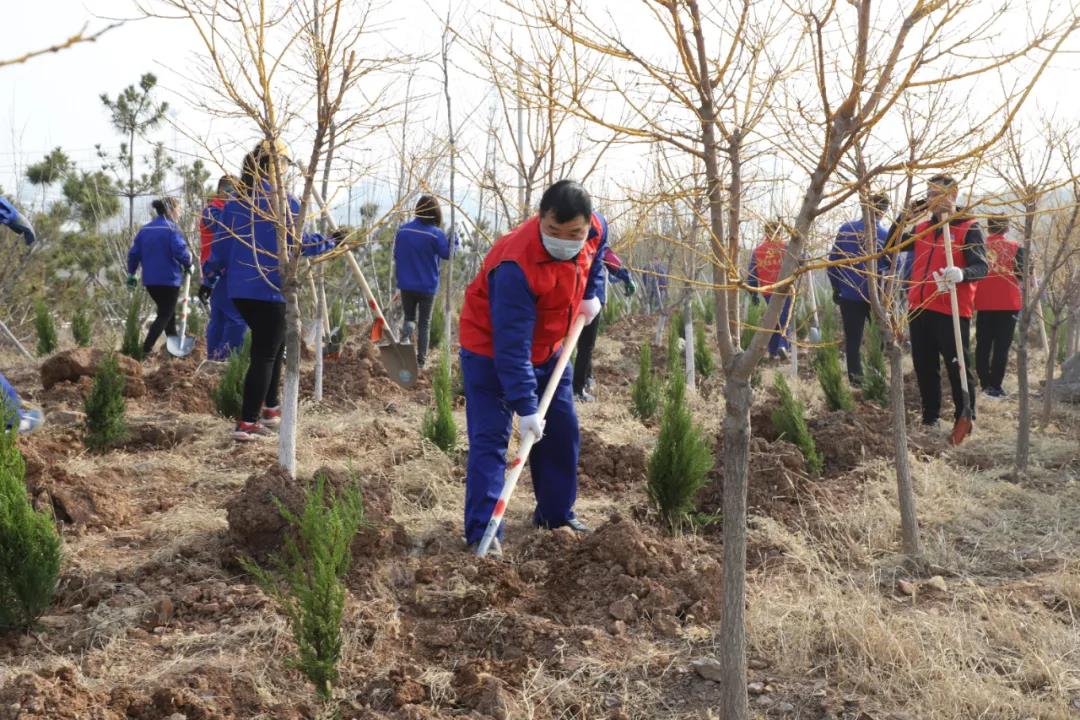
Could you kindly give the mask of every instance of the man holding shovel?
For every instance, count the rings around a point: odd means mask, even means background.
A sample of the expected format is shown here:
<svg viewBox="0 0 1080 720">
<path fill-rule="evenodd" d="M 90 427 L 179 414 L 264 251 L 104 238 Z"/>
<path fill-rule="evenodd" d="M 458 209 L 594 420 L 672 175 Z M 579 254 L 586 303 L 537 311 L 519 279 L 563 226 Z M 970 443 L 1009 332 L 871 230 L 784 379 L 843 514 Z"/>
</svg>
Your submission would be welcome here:
<svg viewBox="0 0 1080 720">
<path fill-rule="evenodd" d="M 591 198 L 581 183 L 562 179 L 544 191 L 537 214 L 498 240 L 488 253 L 479 272 L 466 291 L 460 323 L 461 361 L 465 391 L 469 447 L 465 509 L 465 538 L 470 547 L 476 549 L 494 513 L 503 488 L 513 412 L 519 416 L 519 434 L 540 439 L 529 459 L 536 502 L 532 523 L 540 528 L 568 526 L 579 533 L 589 531 L 572 512 L 576 498 L 579 431 L 572 393 L 572 373 L 565 363 L 545 419 L 539 398 L 557 366 L 563 342 L 579 313 L 589 324 L 602 309 L 597 294 L 607 230 L 592 209 Z M 502 551 L 496 540 L 489 549 L 497 555 Z"/>
<path fill-rule="evenodd" d="M 925 209 L 931 214 L 899 238 L 903 251 L 911 253 L 908 292 L 912 357 L 921 399 L 923 425 L 936 426 L 940 420 L 941 398 L 939 357 L 944 359 L 953 395 L 955 423 L 952 440 L 954 444 L 960 443 L 970 430 L 975 417 L 974 398 L 970 390 L 975 387 L 970 360 L 969 330 L 974 305 L 975 281 L 986 276 L 988 270 L 982 230 L 974 218 L 956 212 L 957 181 L 949 175 L 936 175 L 929 180 Z M 908 208 L 889 234 L 894 238 L 897 226 L 904 227 L 912 221 L 917 208 Z M 963 350 L 963 358 L 957 353 L 960 346 Z"/>
</svg>

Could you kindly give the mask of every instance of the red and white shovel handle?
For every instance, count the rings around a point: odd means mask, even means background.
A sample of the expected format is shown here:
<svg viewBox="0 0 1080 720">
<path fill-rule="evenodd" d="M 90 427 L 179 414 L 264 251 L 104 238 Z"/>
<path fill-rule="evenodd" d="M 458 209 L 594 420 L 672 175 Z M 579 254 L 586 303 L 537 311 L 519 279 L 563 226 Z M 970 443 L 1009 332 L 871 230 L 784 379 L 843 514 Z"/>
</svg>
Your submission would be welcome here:
<svg viewBox="0 0 1080 720">
<path fill-rule="evenodd" d="M 961 387 L 964 394 L 965 404 L 970 408 L 970 399 L 966 366 L 966 359 L 963 346 L 957 293 L 955 285 L 950 285 L 949 290 L 952 320 L 957 359 L 960 373 Z M 947 220 L 942 229 L 945 252 L 946 268 L 951 270 L 954 266 L 953 255 L 953 249 L 950 225 Z"/>
<path fill-rule="evenodd" d="M 489 550 L 504 516 L 506 508 L 522 472 L 527 458 L 533 446 L 538 440 L 531 431 L 522 436 L 517 453 L 507 467 L 508 473 L 492 514 L 476 552 L 477 556 L 484 557 Z M 566 367 L 575 348 L 586 322 L 585 315 L 578 314 L 563 344 L 559 358 L 545 388 L 537 411 L 541 420 L 545 417 Z"/>
</svg>

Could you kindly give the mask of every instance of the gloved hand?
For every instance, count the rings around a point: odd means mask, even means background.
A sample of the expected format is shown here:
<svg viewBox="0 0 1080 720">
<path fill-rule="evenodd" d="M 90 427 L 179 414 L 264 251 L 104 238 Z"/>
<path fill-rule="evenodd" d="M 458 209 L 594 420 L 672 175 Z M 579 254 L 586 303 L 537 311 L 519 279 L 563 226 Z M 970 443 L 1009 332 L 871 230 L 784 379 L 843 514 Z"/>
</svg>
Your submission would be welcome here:
<svg viewBox="0 0 1080 720">
<path fill-rule="evenodd" d="M 631 297 L 635 294 L 636 290 L 636 286 L 633 280 L 627 280 L 623 285 L 624 293 L 626 297 Z"/>
<path fill-rule="evenodd" d="M 138 281 L 137 276 L 133 274 L 129 274 L 126 281 L 126 284 L 129 289 L 133 289 L 137 287 Z"/>
<path fill-rule="evenodd" d="M 963 269 L 956 267 L 950 267 L 933 273 L 933 278 L 937 285 L 938 292 L 948 292 L 964 279 Z"/>
<path fill-rule="evenodd" d="M 348 236 L 351 232 L 351 228 L 340 227 L 330 233 L 330 238 L 335 244 L 335 246 L 342 243 Z"/>
<path fill-rule="evenodd" d="M 204 304 L 208 302 L 211 296 L 213 291 L 213 287 L 209 285 L 201 284 L 197 294 L 198 300 Z"/>
<path fill-rule="evenodd" d="M 760 304 L 761 300 L 759 294 L 750 291 L 750 301 L 752 305 L 756 305 Z"/>
<path fill-rule="evenodd" d="M 532 414 L 520 417 L 518 428 L 520 437 L 524 438 L 528 432 L 532 432 L 537 442 L 543 437 L 543 432 L 546 422 L 540 418 L 538 413 Z"/>
<path fill-rule="evenodd" d="M 586 318 L 586 325 L 590 324 L 599 314 L 602 308 L 602 304 L 598 298 L 594 297 L 582 301 L 579 312 Z"/>
<path fill-rule="evenodd" d="M 27 245 L 31 245 L 35 240 L 35 233 L 28 219 L 8 201 L 4 198 L 0 196 L 0 224 L 6 225 L 16 232 L 22 235 Z"/>
</svg>

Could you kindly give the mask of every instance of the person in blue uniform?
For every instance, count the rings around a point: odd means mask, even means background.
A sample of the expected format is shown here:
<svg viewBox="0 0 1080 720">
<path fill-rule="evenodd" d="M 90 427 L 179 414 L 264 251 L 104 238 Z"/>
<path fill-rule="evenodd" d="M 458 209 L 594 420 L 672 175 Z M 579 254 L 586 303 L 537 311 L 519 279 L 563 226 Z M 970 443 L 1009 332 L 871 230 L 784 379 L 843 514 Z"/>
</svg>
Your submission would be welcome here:
<svg viewBox="0 0 1080 720">
<path fill-rule="evenodd" d="M 148 331 L 142 347 L 144 357 L 149 356 L 163 331 L 171 337 L 177 334 L 175 311 L 180 292 L 182 274 L 190 274 L 192 270 L 192 259 L 183 235 L 177 224 L 181 207 L 178 199 L 171 197 L 154 200 L 152 204 L 156 217 L 142 227 L 136 235 L 128 254 L 128 287 L 136 287 L 138 279 L 135 273 L 142 266 L 142 283 L 156 305 L 157 313 Z"/>
</svg>

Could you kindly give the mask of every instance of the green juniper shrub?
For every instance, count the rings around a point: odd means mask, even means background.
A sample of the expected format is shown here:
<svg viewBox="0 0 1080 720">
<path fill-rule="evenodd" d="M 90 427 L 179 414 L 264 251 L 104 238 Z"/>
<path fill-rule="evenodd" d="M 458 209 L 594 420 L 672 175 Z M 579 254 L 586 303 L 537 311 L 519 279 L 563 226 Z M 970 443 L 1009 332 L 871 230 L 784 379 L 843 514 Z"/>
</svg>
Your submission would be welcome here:
<svg viewBox="0 0 1080 720">
<path fill-rule="evenodd" d="M 740 335 L 740 342 L 742 350 L 748 348 L 753 338 L 754 334 L 762 325 L 762 320 L 767 304 L 763 299 L 758 303 L 749 303 L 745 318 L 743 320 Z"/>
<path fill-rule="evenodd" d="M 711 295 L 707 295 L 699 299 L 695 304 L 696 313 L 699 320 L 708 325 L 712 325 L 715 320 L 715 304 Z"/>
<path fill-rule="evenodd" d="M 58 343 L 57 333 L 54 321 L 48 305 L 41 298 L 35 302 L 35 325 L 37 337 L 37 352 L 39 356 L 47 356 L 56 350 Z"/>
<path fill-rule="evenodd" d="M 110 353 L 102 359 L 95 374 L 92 387 L 84 402 L 85 417 L 84 436 L 84 443 L 88 449 L 101 453 L 127 438 L 127 428 L 125 419 L 126 403 L 124 396 L 126 379 L 120 369 L 118 361 L 114 354 Z"/>
<path fill-rule="evenodd" d="M 854 400 L 850 390 L 845 383 L 845 372 L 842 368 L 839 349 L 836 344 L 830 343 L 816 348 L 814 352 L 813 365 L 820 385 L 824 393 L 828 409 L 832 411 L 840 410 L 849 411 L 854 408 Z"/>
<path fill-rule="evenodd" d="M 251 335 L 249 331 L 245 335 L 242 347 L 231 351 L 225 363 L 225 368 L 217 385 L 212 392 L 212 396 L 217 412 L 223 417 L 230 419 L 238 419 L 242 410 L 243 387 L 245 378 L 250 361 L 251 341 Z"/>
<path fill-rule="evenodd" d="M 639 372 L 631 387 L 632 413 L 641 420 L 646 421 L 654 417 L 659 409 L 661 388 L 660 382 L 652 368 L 651 345 L 647 342 L 642 344 L 639 353 Z"/>
<path fill-rule="evenodd" d="M 706 378 L 711 376 L 715 368 L 715 364 L 711 349 L 707 341 L 705 330 L 705 325 L 703 321 L 699 321 L 694 323 L 694 340 L 695 370 L 701 376 Z"/>
<path fill-rule="evenodd" d="M 429 329 L 429 348 L 435 348 L 439 346 L 444 341 L 446 325 L 444 312 L 441 307 L 441 301 L 436 301 L 433 306 L 431 319 Z"/>
<path fill-rule="evenodd" d="M 286 662 L 309 679 L 321 699 L 328 700 L 338 676 L 337 666 L 342 652 L 342 622 L 346 592 L 343 578 L 351 563 L 351 545 L 364 520 L 363 498 L 358 485 L 354 484 L 336 493 L 327 489 L 325 477 L 319 474 L 305 491 L 304 509 L 297 516 L 274 497 L 275 505 L 290 526 L 283 552 L 272 560 L 273 572 L 248 559 L 241 560 L 244 569 L 251 574 L 266 594 L 273 598 L 287 618 L 297 650 Z"/>
<path fill-rule="evenodd" d="M 340 352 L 344 345 L 347 338 L 347 326 L 345 320 L 345 303 L 343 299 L 339 298 L 333 302 L 328 311 L 328 322 L 330 329 L 330 336 L 323 339 L 326 346 L 326 352 L 331 354 Z"/>
<path fill-rule="evenodd" d="M 136 291 L 132 293 L 125 322 L 121 348 L 121 353 L 136 360 L 142 361 L 143 357 L 143 352 L 141 332 L 142 328 L 141 318 L 142 312 L 142 294 Z"/>
<path fill-rule="evenodd" d="M 666 349 L 666 370 L 668 377 L 680 373 L 685 373 L 685 362 L 684 351 L 681 346 L 683 330 L 681 320 L 681 313 L 673 313 L 671 317 L 671 324 L 668 329 Z"/>
<path fill-rule="evenodd" d="M 0 632 L 26 630 L 51 605 L 57 584 L 61 557 L 61 542 L 50 514 L 34 510 L 28 498 L 25 481 L 25 463 L 15 443 L 16 431 L 0 428 Z"/>
<path fill-rule="evenodd" d="M 680 533 L 694 506 L 694 497 L 706 481 L 707 472 L 713 467 L 713 459 L 700 427 L 694 423 L 685 395 L 685 382 L 682 374 L 676 373 L 668 383 L 662 420 L 656 446 L 649 460 L 647 471 L 647 490 L 649 498 L 672 533 Z"/>
<path fill-rule="evenodd" d="M 79 347 L 90 347 L 93 337 L 93 322 L 87 312 L 84 305 L 80 304 L 72 317 L 71 326 L 73 338 Z"/>
<path fill-rule="evenodd" d="M 783 374 L 779 372 L 775 374 L 774 386 L 779 398 L 779 404 L 773 411 L 771 416 L 774 427 L 778 430 L 782 438 L 795 445 L 800 449 L 812 474 L 819 475 L 823 468 L 823 460 L 818 452 L 813 438 L 806 423 L 804 403 L 793 394 Z"/>
<path fill-rule="evenodd" d="M 435 407 L 428 409 L 422 422 L 422 434 L 434 444 L 448 454 L 453 452 L 457 444 L 457 428 L 453 415 L 453 400 L 451 384 L 451 372 L 447 353 L 439 353 L 439 361 L 433 380 L 433 391 Z"/>
<path fill-rule="evenodd" d="M 886 374 L 886 363 L 883 348 L 883 338 L 880 326 L 875 319 L 871 318 L 868 331 L 866 356 L 864 364 L 863 386 L 863 396 L 865 400 L 874 402 L 885 408 L 889 405 L 889 389 Z"/>
</svg>

